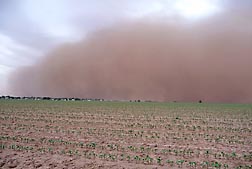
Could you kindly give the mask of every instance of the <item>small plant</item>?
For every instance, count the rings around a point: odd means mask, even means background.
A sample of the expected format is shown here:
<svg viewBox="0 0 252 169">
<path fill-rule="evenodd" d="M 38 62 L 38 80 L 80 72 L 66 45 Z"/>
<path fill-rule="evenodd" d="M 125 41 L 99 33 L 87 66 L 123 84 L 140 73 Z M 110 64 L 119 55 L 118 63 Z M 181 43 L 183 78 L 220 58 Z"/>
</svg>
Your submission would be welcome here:
<svg viewBox="0 0 252 169">
<path fill-rule="evenodd" d="M 225 164 L 223 165 L 225 169 L 229 168 L 229 165 L 227 164 Z"/>
<path fill-rule="evenodd" d="M 157 162 L 160 166 L 162 161 L 161 157 L 159 157 L 157 158 Z"/>
<path fill-rule="evenodd" d="M 174 165 L 174 161 L 172 160 L 167 160 L 166 163 L 167 163 L 171 166 L 173 166 Z"/>
<path fill-rule="evenodd" d="M 231 156 L 234 160 L 237 156 L 238 155 L 234 152 L 232 152 Z"/>
<path fill-rule="evenodd" d="M 192 167 L 196 167 L 197 163 L 195 162 L 189 162 L 189 166 Z"/>
<path fill-rule="evenodd" d="M 177 160 L 176 163 L 179 167 L 183 167 L 182 166 L 185 161 L 186 160 Z"/>
<path fill-rule="evenodd" d="M 152 158 L 148 155 L 143 159 L 145 163 L 150 164 L 153 162 L 153 158 Z"/>
<path fill-rule="evenodd" d="M 0 149 L 2 149 L 2 150 L 6 148 L 6 145 L 2 144 L 0 144 Z"/>
<path fill-rule="evenodd" d="M 207 161 L 203 161 L 200 165 L 204 168 L 205 167 L 209 167 L 210 163 Z"/>
<path fill-rule="evenodd" d="M 220 169 L 218 168 L 221 168 L 222 164 L 221 166 L 221 163 L 216 162 L 212 162 L 212 167 Z"/>
<path fill-rule="evenodd" d="M 129 160 L 130 162 L 131 158 L 128 154 L 127 159 L 128 162 Z"/>
</svg>

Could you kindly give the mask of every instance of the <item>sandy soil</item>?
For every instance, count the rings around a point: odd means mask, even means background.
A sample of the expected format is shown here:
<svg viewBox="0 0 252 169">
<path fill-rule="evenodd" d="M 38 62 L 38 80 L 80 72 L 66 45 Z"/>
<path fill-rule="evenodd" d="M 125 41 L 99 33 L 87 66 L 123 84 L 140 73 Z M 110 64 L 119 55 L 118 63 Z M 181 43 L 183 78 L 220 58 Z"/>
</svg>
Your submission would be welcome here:
<svg viewBox="0 0 252 169">
<path fill-rule="evenodd" d="M 219 110 L 206 113 L 205 109 L 193 109 L 180 108 L 182 109 L 152 108 L 144 105 L 140 106 L 124 105 L 117 106 L 105 105 L 85 105 L 87 106 L 74 105 L 62 107 L 56 104 L 40 106 L 36 105 L 20 105 L 16 107 L 5 105 L 0 109 L 0 168 L 28 168 L 70 168 L 74 169 L 89 168 L 113 168 L 117 169 L 130 168 L 148 169 L 161 168 L 234 168 L 238 167 L 247 168 L 251 167 L 252 161 L 252 151 L 251 112 L 241 114 L 236 112 L 227 112 L 223 110 L 222 114 L 219 114 Z"/>
</svg>

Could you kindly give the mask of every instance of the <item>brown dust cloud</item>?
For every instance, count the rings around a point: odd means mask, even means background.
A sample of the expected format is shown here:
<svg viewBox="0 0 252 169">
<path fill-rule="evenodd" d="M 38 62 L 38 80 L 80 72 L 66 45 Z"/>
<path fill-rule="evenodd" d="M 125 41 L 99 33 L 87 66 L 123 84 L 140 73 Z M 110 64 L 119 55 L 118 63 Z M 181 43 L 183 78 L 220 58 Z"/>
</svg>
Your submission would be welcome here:
<svg viewBox="0 0 252 169">
<path fill-rule="evenodd" d="M 208 102 L 218 102 L 243 103 L 252 102 L 252 25 L 250 12 L 236 14 L 230 14 L 226 13 L 200 21 L 186 21 L 180 18 L 149 18 L 132 21 L 124 21 L 103 29 L 97 30 L 89 34 L 80 42 L 64 44 L 53 50 L 31 67 L 23 67 L 15 71 L 10 77 L 9 84 L 12 94 L 22 96 L 78 97 L 83 98 L 100 98 L 112 100 L 126 100 L 135 99 L 159 101 L 179 101 L 192 102 L 200 100 Z"/>
</svg>

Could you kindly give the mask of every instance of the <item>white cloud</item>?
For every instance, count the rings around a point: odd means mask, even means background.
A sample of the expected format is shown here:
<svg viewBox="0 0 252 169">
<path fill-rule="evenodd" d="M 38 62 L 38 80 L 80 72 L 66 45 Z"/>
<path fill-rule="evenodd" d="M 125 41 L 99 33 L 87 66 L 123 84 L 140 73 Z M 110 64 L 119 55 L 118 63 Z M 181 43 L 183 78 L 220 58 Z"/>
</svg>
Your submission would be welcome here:
<svg viewBox="0 0 252 169">
<path fill-rule="evenodd" d="M 52 0 L 54 1 L 48 0 L 40 0 L 36 1 L 32 0 L 24 0 L 24 3 L 22 4 L 24 12 L 31 21 L 38 27 L 43 30 L 46 35 L 49 36 L 60 39 L 64 41 L 69 41 L 78 40 L 78 34 L 77 30 L 73 24 L 71 24 L 71 20 L 74 14 L 75 14 L 75 10 L 70 8 L 69 7 L 68 3 L 70 2 L 69 1 L 63 0 Z"/>
<path fill-rule="evenodd" d="M 10 73 L 18 67 L 26 65 L 29 65 L 35 62 L 36 58 L 41 54 L 39 52 L 31 48 L 18 43 L 6 35 L 0 34 L 0 95 L 8 94 L 7 93 L 7 87 L 8 77 Z"/>
<path fill-rule="evenodd" d="M 15 69 L 13 68 L 8 66 L 2 65 L 0 65 L 0 95 L 7 95 L 8 91 L 7 92 L 8 75 Z"/>
<path fill-rule="evenodd" d="M 220 11 L 220 7 L 217 2 L 218 1 L 212 0 L 177 0 L 174 7 L 180 15 L 184 16 L 185 18 L 192 19 L 198 19 L 213 15 L 215 13 L 219 11 Z"/>
<path fill-rule="evenodd" d="M 15 41 L 9 37 L 5 35 L 0 33 L 0 65 L 16 67 L 24 65 L 29 65 L 33 63 L 34 63 L 34 61 L 41 53 L 32 48 L 23 45 Z"/>
</svg>

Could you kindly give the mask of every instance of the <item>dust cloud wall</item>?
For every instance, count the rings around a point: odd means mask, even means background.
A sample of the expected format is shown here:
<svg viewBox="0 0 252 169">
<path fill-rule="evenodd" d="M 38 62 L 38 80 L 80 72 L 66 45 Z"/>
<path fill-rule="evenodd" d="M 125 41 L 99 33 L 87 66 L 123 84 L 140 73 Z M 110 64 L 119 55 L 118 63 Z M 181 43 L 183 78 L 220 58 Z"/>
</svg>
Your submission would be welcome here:
<svg viewBox="0 0 252 169">
<path fill-rule="evenodd" d="M 182 19 L 170 19 L 166 18 L 152 19 L 143 19 L 136 21 L 125 21 L 103 29 L 91 33 L 80 42 L 64 44 L 53 50 L 33 66 L 20 68 L 11 75 L 9 82 L 10 90 L 15 95 L 32 96 L 70 97 L 93 98 L 98 98 L 122 100 L 139 99 L 146 100 L 169 101 L 196 101 L 201 100 L 211 102 L 252 102 L 252 30 L 251 13 L 247 12 L 243 14 L 224 14 L 198 22 L 189 22 Z"/>
</svg>

